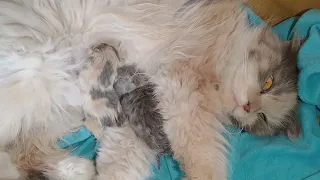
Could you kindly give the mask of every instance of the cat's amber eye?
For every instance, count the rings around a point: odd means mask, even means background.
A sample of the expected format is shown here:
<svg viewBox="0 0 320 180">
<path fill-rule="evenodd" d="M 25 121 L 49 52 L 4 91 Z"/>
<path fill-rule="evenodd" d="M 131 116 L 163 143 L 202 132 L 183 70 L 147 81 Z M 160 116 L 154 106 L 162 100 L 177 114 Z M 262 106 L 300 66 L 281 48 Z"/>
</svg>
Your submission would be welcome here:
<svg viewBox="0 0 320 180">
<path fill-rule="evenodd" d="M 263 90 L 264 92 L 267 91 L 272 87 L 273 83 L 273 76 L 269 76 L 265 82 L 264 87 L 263 85 Z"/>
</svg>

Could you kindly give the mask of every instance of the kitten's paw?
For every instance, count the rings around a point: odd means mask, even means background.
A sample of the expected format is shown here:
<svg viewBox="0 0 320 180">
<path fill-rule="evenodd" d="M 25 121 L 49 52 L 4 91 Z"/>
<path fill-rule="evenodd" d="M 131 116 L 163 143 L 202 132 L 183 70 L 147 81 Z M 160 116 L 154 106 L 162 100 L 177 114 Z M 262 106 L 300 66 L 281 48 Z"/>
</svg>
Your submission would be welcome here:
<svg viewBox="0 0 320 180">
<path fill-rule="evenodd" d="M 60 180 L 93 180 L 95 176 L 95 169 L 92 161 L 85 159 L 77 157 L 69 157 L 65 159 L 57 163 L 57 164 L 54 171 L 46 173 L 46 175 L 51 178 L 49 179 Z"/>
</svg>

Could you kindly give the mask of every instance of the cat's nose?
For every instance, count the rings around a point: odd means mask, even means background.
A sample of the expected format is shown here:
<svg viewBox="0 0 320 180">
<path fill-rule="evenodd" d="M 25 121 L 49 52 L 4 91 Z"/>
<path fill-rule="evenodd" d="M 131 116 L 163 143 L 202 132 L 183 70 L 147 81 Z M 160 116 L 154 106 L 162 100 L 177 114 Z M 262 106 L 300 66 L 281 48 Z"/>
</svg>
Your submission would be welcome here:
<svg viewBox="0 0 320 180">
<path fill-rule="evenodd" d="M 249 101 L 247 104 L 243 106 L 244 112 L 245 110 L 248 114 L 250 111 L 250 107 L 251 109 Z"/>
</svg>

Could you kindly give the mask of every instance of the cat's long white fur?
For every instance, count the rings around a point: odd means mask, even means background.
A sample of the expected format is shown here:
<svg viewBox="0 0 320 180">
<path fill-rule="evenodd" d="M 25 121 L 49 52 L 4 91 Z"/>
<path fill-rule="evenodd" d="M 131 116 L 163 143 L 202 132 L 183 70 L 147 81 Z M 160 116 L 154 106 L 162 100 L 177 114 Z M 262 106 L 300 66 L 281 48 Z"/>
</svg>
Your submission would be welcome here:
<svg viewBox="0 0 320 180">
<path fill-rule="evenodd" d="M 122 18 L 121 14 L 127 14 L 120 8 L 108 8 L 108 1 L 41 1 L 17 0 L 15 1 L 0 1 L 1 19 L 0 38 L 0 73 L 0 79 L 1 87 L 0 102 L 2 121 L 1 131 L 5 136 L 0 137 L 0 144 L 5 144 L 16 137 L 21 132 L 28 133 L 36 123 L 45 131 L 49 128 L 57 130 L 62 128 L 52 128 L 52 125 L 71 128 L 65 125 L 79 120 L 64 120 L 68 115 L 67 106 L 76 107 L 81 104 L 75 80 L 74 71 L 80 71 L 87 48 L 92 45 L 112 38 L 121 41 L 131 59 L 140 59 L 140 52 L 153 47 L 149 40 L 137 35 L 150 32 L 139 32 L 134 28 L 135 24 L 126 17 Z M 139 7 L 133 13 L 137 18 L 149 8 Z M 58 122 L 57 117 L 61 118 Z"/>
<path fill-rule="evenodd" d="M 139 5 L 123 8 L 116 8 L 117 2 L 122 5 L 124 1 L 98 0 L 94 1 L 66 0 L 45 1 L 39 0 L 14 0 L 12 1 L 0 1 L 1 18 L 0 39 L 0 101 L 2 120 L 0 130 L 5 136 L 0 137 L 0 144 L 3 145 L 14 139 L 21 132 L 27 133 L 34 128 L 36 123 L 42 127 L 38 130 L 58 129 L 51 126 L 71 128 L 69 125 L 79 120 L 65 120 L 68 115 L 68 106 L 75 107 L 82 105 L 77 88 L 75 72 L 81 70 L 88 48 L 95 44 L 112 39 L 122 42 L 122 46 L 127 52 L 127 56 L 132 61 L 136 62 L 143 58 L 143 54 L 154 47 L 154 41 L 146 38 L 151 36 L 152 31 L 151 26 L 136 23 L 148 14 L 155 13 L 161 9 L 160 5 L 148 4 Z M 53 134 L 61 134 L 60 130 Z M 57 117 L 62 120 L 57 121 Z"/>
</svg>

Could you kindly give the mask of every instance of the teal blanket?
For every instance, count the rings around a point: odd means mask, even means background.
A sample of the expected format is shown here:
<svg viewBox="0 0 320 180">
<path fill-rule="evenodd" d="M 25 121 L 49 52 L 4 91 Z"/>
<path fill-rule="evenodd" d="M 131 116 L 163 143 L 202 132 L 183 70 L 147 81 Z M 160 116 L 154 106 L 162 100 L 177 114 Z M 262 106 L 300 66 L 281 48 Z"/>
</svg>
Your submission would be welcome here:
<svg viewBox="0 0 320 180">
<path fill-rule="evenodd" d="M 229 155 L 229 180 L 236 180 L 320 180 L 320 127 L 317 121 L 317 116 L 320 116 L 320 17 L 320 10 L 310 10 L 301 16 L 292 18 L 274 27 L 274 30 L 282 40 L 291 40 L 294 31 L 298 32 L 300 38 L 308 38 L 299 52 L 298 66 L 300 70 L 299 84 L 299 96 L 301 100 L 299 112 L 303 128 L 303 136 L 297 139 L 289 140 L 286 136 L 266 137 L 259 137 L 244 133 L 238 133 L 239 131 L 231 128 L 232 135 L 228 138 L 233 147 Z M 90 159 L 94 159 L 98 146 L 96 140 L 92 134 L 87 129 L 83 127 L 79 131 L 64 137 L 58 144 L 63 148 L 73 148 L 73 154 L 77 156 L 82 156 Z M 154 175 L 151 179 L 156 180 L 180 180 L 184 173 L 179 169 L 179 164 L 170 156 L 163 156 L 161 159 L 161 165 L 159 170 L 156 166 L 152 167 Z M 249 18 L 253 25 L 262 23 L 261 19 L 255 15 L 252 11 L 248 10 Z"/>
</svg>

